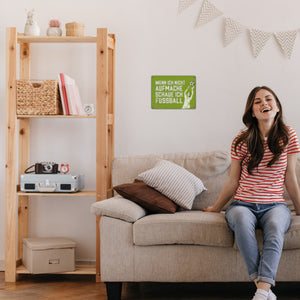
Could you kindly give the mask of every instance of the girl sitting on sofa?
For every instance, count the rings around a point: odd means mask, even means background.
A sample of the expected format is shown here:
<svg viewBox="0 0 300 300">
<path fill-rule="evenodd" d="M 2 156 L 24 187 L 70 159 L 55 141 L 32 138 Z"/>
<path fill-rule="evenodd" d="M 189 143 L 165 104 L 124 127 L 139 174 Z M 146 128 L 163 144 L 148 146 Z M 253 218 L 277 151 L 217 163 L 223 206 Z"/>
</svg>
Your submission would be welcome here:
<svg viewBox="0 0 300 300">
<path fill-rule="evenodd" d="M 277 298 L 270 288 L 275 285 L 275 278 L 282 251 L 284 236 L 290 225 L 290 212 L 283 198 L 283 186 L 284 183 L 296 209 L 296 214 L 300 216 L 300 194 L 296 174 L 297 155 L 300 151 L 298 139 L 295 131 L 290 127 L 285 125 L 283 121 L 281 104 L 275 93 L 268 86 L 256 87 L 250 92 L 243 117 L 243 121 L 247 129 L 243 131 L 233 140 L 231 151 L 232 163 L 229 177 L 218 199 L 214 205 L 203 209 L 208 212 L 219 212 L 230 199 L 234 197 L 226 212 L 226 220 L 229 226 L 234 233 L 239 250 L 246 264 L 250 278 L 258 288 L 252 300 L 273 300 Z M 259 253 L 255 233 L 257 227 L 262 229 L 264 238 L 262 253 Z"/>
</svg>

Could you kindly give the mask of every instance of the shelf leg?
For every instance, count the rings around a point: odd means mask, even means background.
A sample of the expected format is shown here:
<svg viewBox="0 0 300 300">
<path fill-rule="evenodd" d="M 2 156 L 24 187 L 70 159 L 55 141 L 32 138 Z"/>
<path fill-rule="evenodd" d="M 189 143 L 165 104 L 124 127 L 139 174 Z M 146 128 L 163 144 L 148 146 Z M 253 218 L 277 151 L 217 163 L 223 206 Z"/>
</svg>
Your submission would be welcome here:
<svg viewBox="0 0 300 300">
<path fill-rule="evenodd" d="M 17 145 L 16 95 L 16 91 L 17 49 L 17 35 L 16 28 L 7 28 L 6 35 L 6 68 L 7 72 L 6 77 L 6 100 L 7 98 L 6 107 L 6 155 L 5 174 L 6 178 L 5 187 L 5 282 L 16 282 L 16 239 L 17 230 L 16 226 L 17 218 L 16 178 L 16 171 L 17 153 L 16 149 Z"/>
</svg>

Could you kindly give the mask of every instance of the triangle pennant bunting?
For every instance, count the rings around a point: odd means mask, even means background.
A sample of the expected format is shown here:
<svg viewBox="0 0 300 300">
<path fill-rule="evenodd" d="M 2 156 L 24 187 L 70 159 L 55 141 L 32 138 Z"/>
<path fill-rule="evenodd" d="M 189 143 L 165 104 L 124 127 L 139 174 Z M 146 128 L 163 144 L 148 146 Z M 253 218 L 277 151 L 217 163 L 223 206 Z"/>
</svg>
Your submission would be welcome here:
<svg viewBox="0 0 300 300">
<path fill-rule="evenodd" d="M 179 0 L 178 5 L 178 13 L 181 13 L 195 2 L 198 0 Z"/>
<path fill-rule="evenodd" d="M 269 32 L 267 32 L 255 29 L 250 29 L 249 32 L 250 32 L 250 36 L 253 52 L 254 57 L 256 58 L 266 44 L 267 42 L 270 38 L 272 34 Z"/>
<path fill-rule="evenodd" d="M 275 36 L 285 55 L 290 59 L 292 54 L 297 34 L 297 30 L 293 30 L 295 31 L 291 31 L 274 33 Z"/>
<path fill-rule="evenodd" d="M 256 59 L 260 53 L 265 46 L 269 39 L 274 35 L 274 36 L 283 52 L 285 57 L 290 59 L 294 50 L 294 47 L 298 32 L 300 32 L 300 29 L 287 31 L 275 32 L 268 32 L 257 29 L 251 29 L 245 26 L 240 23 L 229 17 L 224 17 L 224 28 L 223 43 L 225 48 L 236 39 L 239 35 L 245 31 L 249 31 L 250 38 L 250 42 L 252 49 L 253 55 Z M 198 14 L 195 24 L 196 28 L 206 24 L 207 23 L 220 16 L 224 13 L 221 11 L 210 2 L 210 0 L 203 0 L 200 8 Z M 199 0 L 178 0 L 178 13 L 181 13 L 198 1 Z"/>
<path fill-rule="evenodd" d="M 225 18 L 225 22 L 224 41 L 224 45 L 225 47 L 238 37 L 238 35 L 242 33 L 245 27 L 236 21 L 230 18 Z"/>
<path fill-rule="evenodd" d="M 219 16 L 223 14 L 220 10 L 219 10 L 211 3 L 207 0 L 204 0 L 201 7 L 198 17 L 196 22 L 195 27 L 198 27 L 207 23 Z"/>
</svg>

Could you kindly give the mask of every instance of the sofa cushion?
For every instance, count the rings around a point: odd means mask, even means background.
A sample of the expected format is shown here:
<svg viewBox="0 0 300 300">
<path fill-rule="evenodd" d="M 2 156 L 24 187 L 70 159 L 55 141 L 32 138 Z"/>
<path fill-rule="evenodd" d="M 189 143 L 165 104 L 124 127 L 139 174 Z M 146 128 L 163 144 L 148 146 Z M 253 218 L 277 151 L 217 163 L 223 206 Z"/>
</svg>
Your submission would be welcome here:
<svg viewBox="0 0 300 300">
<path fill-rule="evenodd" d="M 206 189 L 200 179 L 184 168 L 172 162 L 165 160 L 160 160 L 153 168 L 138 175 L 138 178 L 144 181 L 148 185 L 157 190 L 172 200 L 178 205 L 186 209 L 191 209 L 196 196 Z"/>
<path fill-rule="evenodd" d="M 292 215 L 291 219 L 291 223 L 290 227 L 285 236 L 283 248 L 284 250 L 299 249 L 300 249 L 300 216 Z M 263 237 L 262 230 L 258 229 L 256 231 L 256 236 L 258 244 L 258 246 L 260 250 L 262 249 L 263 241 Z M 234 244 L 234 249 L 238 250 L 237 244 L 235 239 Z"/>
<path fill-rule="evenodd" d="M 138 204 L 151 212 L 158 213 L 175 213 L 176 209 L 177 209 L 177 205 L 168 198 L 163 195 L 159 192 L 152 188 L 142 181 L 137 181 L 137 180 L 133 183 L 129 183 L 116 186 L 114 188 L 117 192 L 125 198 L 130 200 Z"/>
<path fill-rule="evenodd" d="M 149 245 L 181 244 L 202 245 L 208 246 L 229 247 L 233 247 L 233 233 L 228 227 L 226 222 L 224 213 L 219 213 L 196 211 L 184 211 L 173 214 L 167 214 L 149 215 L 140 219 L 133 224 L 133 234 L 134 244 L 142 246 Z"/>
<path fill-rule="evenodd" d="M 195 210 L 201 210 L 208 206 L 212 206 L 217 200 L 224 186 L 229 175 L 229 167 L 224 173 L 218 174 L 207 179 L 203 181 L 204 184 L 207 189 L 207 190 L 197 196 L 194 201 L 192 209 Z M 223 207 L 223 211 L 224 209 L 225 211 L 229 204 L 229 201 L 228 204 Z"/>
<path fill-rule="evenodd" d="M 98 216 L 106 216 L 114 218 L 123 220 L 132 223 L 146 215 L 146 210 L 137 204 L 120 196 L 115 197 L 93 203 L 90 208 L 90 212 Z"/>
</svg>

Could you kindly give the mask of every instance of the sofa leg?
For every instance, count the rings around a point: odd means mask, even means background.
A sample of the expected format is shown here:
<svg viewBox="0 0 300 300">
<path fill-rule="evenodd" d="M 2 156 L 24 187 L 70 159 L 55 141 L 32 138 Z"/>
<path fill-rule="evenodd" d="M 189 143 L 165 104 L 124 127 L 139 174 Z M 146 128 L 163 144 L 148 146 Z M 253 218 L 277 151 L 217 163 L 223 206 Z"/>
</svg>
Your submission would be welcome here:
<svg viewBox="0 0 300 300">
<path fill-rule="evenodd" d="M 122 282 L 105 282 L 106 286 L 107 296 L 107 300 L 121 300 Z"/>
</svg>

